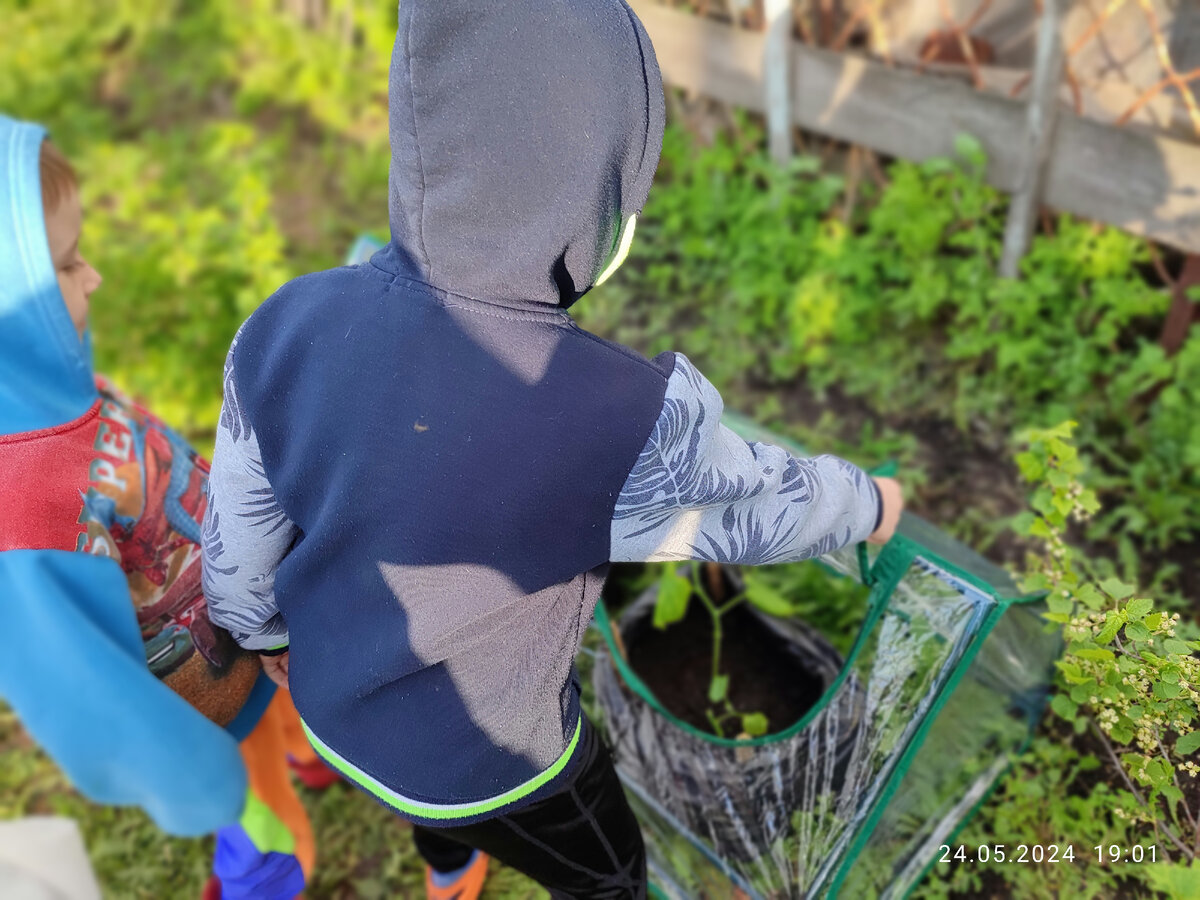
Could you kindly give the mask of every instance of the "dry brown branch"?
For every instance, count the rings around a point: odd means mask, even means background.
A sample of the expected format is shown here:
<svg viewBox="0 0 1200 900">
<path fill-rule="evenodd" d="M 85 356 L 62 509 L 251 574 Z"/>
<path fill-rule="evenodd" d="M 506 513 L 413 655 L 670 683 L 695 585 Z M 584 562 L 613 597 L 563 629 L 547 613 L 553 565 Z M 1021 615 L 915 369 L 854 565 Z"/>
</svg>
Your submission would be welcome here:
<svg viewBox="0 0 1200 900">
<path fill-rule="evenodd" d="M 1078 80 L 1074 72 L 1069 65 L 1064 65 L 1064 77 L 1072 93 L 1072 98 L 1076 115 L 1082 115 L 1083 111 L 1083 99 L 1082 90 Z"/>
<path fill-rule="evenodd" d="M 794 29 L 802 42 L 812 45 L 814 42 L 814 37 L 801 8 L 794 8 Z"/>
<path fill-rule="evenodd" d="M 1196 69 L 1185 75 L 1177 75 L 1173 72 L 1145 91 L 1115 122 L 1118 126 L 1126 124 L 1143 106 L 1172 84 L 1181 85 L 1186 85 L 1200 77 L 1200 69 Z M 1193 116 L 1193 121 L 1197 128 L 1197 134 L 1200 135 L 1200 124 Z M 1184 88 L 1187 96 L 1191 97 L 1190 90 Z"/>
<path fill-rule="evenodd" d="M 1111 0 L 1105 8 L 1096 18 L 1093 22 L 1068 50 L 1068 57 L 1075 55 L 1079 50 L 1096 36 L 1114 13 L 1124 6 L 1127 0 Z"/>
<path fill-rule="evenodd" d="M 845 224 L 850 225 L 852 221 L 853 213 L 858 197 L 858 192 L 862 174 L 862 149 L 857 145 L 851 145 L 847 160 L 845 198 L 841 218 Z"/>
<path fill-rule="evenodd" d="M 968 32 L 976 26 L 992 5 L 992 0 L 984 0 L 973 14 L 963 26 L 963 29 Z"/>
<path fill-rule="evenodd" d="M 978 89 L 983 89 L 983 82 L 982 73 L 974 45 L 968 33 L 990 4 L 992 0 L 985 0 L 966 24 L 961 24 L 956 21 L 949 6 L 948 0 L 939 0 L 939 12 L 949 31 L 957 41 L 964 58 L 968 64 L 974 86 Z"/>
<path fill-rule="evenodd" d="M 840 52 L 844 50 L 856 27 L 873 12 L 871 0 L 865 0 L 855 10 L 837 34 L 830 45 L 830 49 Z"/>
<path fill-rule="evenodd" d="M 1167 44 L 1150 0 L 1139 0 L 1139 4 L 1149 23 L 1157 55 L 1164 71 L 1168 73 L 1168 81 L 1179 89 L 1197 135 L 1200 136 L 1200 109 L 1189 85 L 1190 80 L 1200 75 L 1200 69 L 1196 70 L 1188 76 L 1180 76 L 1175 69 Z M 1163 89 L 1161 84 L 1152 90 L 1151 96 Z"/>
<path fill-rule="evenodd" d="M 1176 280 L 1168 271 L 1162 257 L 1161 253 L 1155 244 L 1149 242 L 1148 247 L 1153 265 L 1159 277 L 1168 288 L 1174 288 Z"/>
<path fill-rule="evenodd" d="M 1067 76 L 1069 80 L 1074 78 L 1070 65 L 1070 59 L 1075 55 L 1090 41 L 1098 35 L 1108 20 L 1113 14 L 1125 5 L 1128 0 L 1111 0 L 1105 8 L 1096 18 L 1091 25 L 1075 42 L 1067 51 Z M 1033 76 L 1029 74 L 1020 79 L 1010 91 L 1010 96 L 1017 97 L 1024 90 Z M 1078 109 L 1081 102 L 1077 97 L 1076 104 Z M 1040 13 L 1040 2 L 1038 5 Z M 1077 81 L 1075 87 L 1077 89 Z"/>
</svg>

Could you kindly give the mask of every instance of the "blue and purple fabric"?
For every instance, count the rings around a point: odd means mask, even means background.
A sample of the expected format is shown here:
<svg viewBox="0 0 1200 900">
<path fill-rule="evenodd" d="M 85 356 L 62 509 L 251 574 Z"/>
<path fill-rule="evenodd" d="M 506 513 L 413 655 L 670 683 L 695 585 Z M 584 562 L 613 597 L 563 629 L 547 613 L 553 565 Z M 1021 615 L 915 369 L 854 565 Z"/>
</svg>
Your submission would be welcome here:
<svg viewBox="0 0 1200 900">
<path fill-rule="evenodd" d="M 220 900 L 291 900 L 305 888 L 305 875 L 295 855 L 292 835 L 266 805 L 252 796 L 238 825 L 223 827 L 217 834 L 213 871 L 220 885 Z"/>
<path fill-rule="evenodd" d="M 237 885 L 256 869 L 273 873 L 267 881 L 294 887 L 295 875 L 281 875 L 288 865 L 258 836 L 264 862 L 253 863 L 245 814 L 253 805 L 238 741 L 251 732 L 274 691 L 252 656 L 209 621 L 200 580 L 200 524 L 206 507 L 208 467 L 176 433 L 93 375 L 89 335 L 76 333 L 62 298 L 47 240 L 39 164 L 44 128 L 0 116 L 0 598 L 0 698 L 12 706 L 25 728 L 87 798 L 101 804 L 140 806 L 166 833 L 198 836 L 222 829 L 221 842 L 231 848 L 218 863 Z M 232 886 L 225 897 L 294 897 L 296 892 L 238 894 Z"/>
</svg>

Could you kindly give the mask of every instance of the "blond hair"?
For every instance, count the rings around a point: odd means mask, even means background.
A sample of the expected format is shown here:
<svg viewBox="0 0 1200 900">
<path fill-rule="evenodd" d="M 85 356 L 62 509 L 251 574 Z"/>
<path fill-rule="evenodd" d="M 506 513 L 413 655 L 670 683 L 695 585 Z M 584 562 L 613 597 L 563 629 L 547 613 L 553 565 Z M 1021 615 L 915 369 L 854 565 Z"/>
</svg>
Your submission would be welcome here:
<svg viewBox="0 0 1200 900">
<path fill-rule="evenodd" d="M 60 202 L 78 188 L 78 178 L 73 168 L 59 149 L 49 140 L 44 140 L 41 145 L 39 164 L 44 209 L 50 213 L 57 208 Z"/>
</svg>

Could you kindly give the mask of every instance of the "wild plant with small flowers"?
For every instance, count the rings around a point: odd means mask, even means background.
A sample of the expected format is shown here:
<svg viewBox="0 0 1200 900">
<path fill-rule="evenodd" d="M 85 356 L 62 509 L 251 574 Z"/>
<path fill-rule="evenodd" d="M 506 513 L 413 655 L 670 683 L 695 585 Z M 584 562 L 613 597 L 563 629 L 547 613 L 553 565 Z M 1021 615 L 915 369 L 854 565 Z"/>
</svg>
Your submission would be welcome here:
<svg viewBox="0 0 1200 900">
<path fill-rule="evenodd" d="M 1180 615 L 1155 610 L 1152 599 L 1137 596 L 1136 588 L 1114 577 L 1096 579 L 1083 555 L 1065 541 L 1069 523 L 1089 520 L 1101 507 L 1094 492 L 1082 484 L 1085 467 L 1071 438 L 1075 423 L 1067 422 L 1050 429 L 1029 431 L 1022 436 L 1027 449 L 1016 457 L 1023 477 L 1035 486 L 1030 512 L 1021 518 L 1018 529 L 1043 543 L 1042 552 L 1030 555 L 1023 589 L 1047 593 L 1047 620 L 1061 625 L 1067 648 L 1059 668 L 1058 692 L 1050 704 L 1055 713 L 1073 724 L 1078 734 L 1091 728 L 1127 787 L 1126 806 L 1114 809 L 1115 816 L 1152 826 L 1178 861 L 1190 863 L 1200 857 L 1200 767 L 1195 759 L 1200 746 L 1200 641 L 1182 639 Z"/>
</svg>

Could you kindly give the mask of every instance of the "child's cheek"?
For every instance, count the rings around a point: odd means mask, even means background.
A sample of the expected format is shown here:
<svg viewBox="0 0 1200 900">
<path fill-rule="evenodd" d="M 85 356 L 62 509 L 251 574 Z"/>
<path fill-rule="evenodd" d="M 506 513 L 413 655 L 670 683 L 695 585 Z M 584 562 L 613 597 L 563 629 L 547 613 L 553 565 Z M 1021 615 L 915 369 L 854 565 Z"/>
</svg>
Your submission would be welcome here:
<svg viewBox="0 0 1200 900">
<path fill-rule="evenodd" d="M 82 333 L 87 323 L 88 306 L 86 294 L 70 275 L 58 273 L 58 281 L 61 294 L 71 319 L 77 330 Z"/>
</svg>

